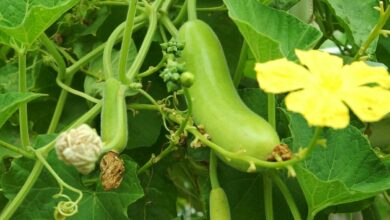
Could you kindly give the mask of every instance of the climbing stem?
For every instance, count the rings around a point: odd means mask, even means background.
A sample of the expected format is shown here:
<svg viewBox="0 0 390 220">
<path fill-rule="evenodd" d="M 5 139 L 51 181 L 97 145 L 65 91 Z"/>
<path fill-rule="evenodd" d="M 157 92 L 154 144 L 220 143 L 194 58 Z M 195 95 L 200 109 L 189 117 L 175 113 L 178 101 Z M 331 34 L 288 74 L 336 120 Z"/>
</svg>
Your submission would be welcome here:
<svg viewBox="0 0 390 220">
<path fill-rule="evenodd" d="M 16 211 L 24 200 L 33 186 L 40 175 L 41 171 L 42 171 L 43 165 L 39 160 L 37 160 L 34 165 L 34 166 L 29 175 L 27 179 L 16 195 L 6 206 L 0 214 L 0 219 L 5 220 L 9 220 L 12 216 Z"/>
<path fill-rule="evenodd" d="M 287 186 L 286 185 L 278 175 L 274 173 L 270 173 L 270 176 L 283 195 L 286 200 L 286 201 L 294 219 L 295 220 L 302 220 L 302 218 L 296 204 L 294 199 Z"/>
<path fill-rule="evenodd" d="M 220 187 L 220 185 L 218 179 L 217 170 L 217 166 L 218 160 L 215 154 L 211 149 L 210 151 L 209 172 L 210 180 L 212 189 L 215 189 Z"/>
<path fill-rule="evenodd" d="M 162 24 L 168 31 L 171 35 L 171 36 L 176 37 L 178 33 L 178 30 L 174 24 L 169 18 L 167 15 L 162 15 L 160 18 L 160 20 Z"/>
<path fill-rule="evenodd" d="M 126 23 L 124 22 L 115 28 L 108 39 L 104 49 L 103 56 L 103 68 L 105 76 L 105 79 L 108 79 L 114 76 L 113 73 L 112 60 L 111 58 L 113 46 L 115 45 L 116 41 L 119 37 L 125 27 Z"/>
<path fill-rule="evenodd" d="M 264 196 L 264 200 L 265 212 L 266 220 L 272 220 L 274 219 L 273 210 L 273 204 L 272 191 L 273 189 L 272 180 L 268 175 L 270 174 L 264 174 L 263 177 L 263 182 Z"/>
<path fill-rule="evenodd" d="M 379 20 L 371 32 L 367 39 L 361 46 L 359 50 L 355 55 L 354 60 L 358 60 L 361 56 L 363 56 L 366 51 L 373 41 L 382 33 L 382 29 L 386 23 L 390 16 L 390 7 L 387 7 L 385 11 L 384 8 L 383 3 L 384 2 L 380 1 L 380 7 L 378 8 L 380 13 L 380 17 Z"/>
<path fill-rule="evenodd" d="M 4 141 L 0 140 L 0 145 L 6 148 L 7 149 L 17 153 L 21 155 L 30 159 L 34 159 L 35 158 L 34 155 L 30 152 L 21 148 L 8 143 Z"/>
<path fill-rule="evenodd" d="M 249 48 L 247 44 L 244 39 L 242 45 L 239 58 L 236 69 L 233 76 L 233 83 L 236 88 L 238 87 L 242 78 L 244 71 L 245 65 L 246 59 L 247 61 L 248 48 Z"/>
<path fill-rule="evenodd" d="M 126 66 L 128 53 L 131 42 L 131 36 L 133 31 L 135 12 L 136 14 L 136 8 L 137 0 L 129 0 L 128 10 L 127 15 L 125 26 L 120 53 L 119 64 L 119 77 L 120 81 L 125 82 L 126 80 Z"/>
<path fill-rule="evenodd" d="M 155 7 L 153 6 L 147 5 L 146 8 L 149 14 L 149 26 L 146 34 L 140 48 L 136 57 L 127 73 L 127 78 L 125 82 L 127 84 L 128 84 L 132 83 L 142 65 L 143 62 L 150 47 L 155 32 L 157 28 L 157 12 Z"/>
<path fill-rule="evenodd" d="M 188 19 L 191 20 L 196 20 L 197 18 L 196 4 L 196 0 L 188 0 L 187 7 L 188 7 L 187 11 L 188 9 Z"/>
<path fill-rule="evenodd" d="M 40 39 L 43 44 L 47 49 L 52 57 L 53 57 L 57 64 L 59 77 L 62 79 L 64 79 L 66 72 L 66 64 L 60 53 L 57 48 L 54 42 L 50 40 L 46 34 L 42 34 Z"/>
<path fill-rule="evenodd" d="M 23 149 L 27 149 L 29 145 L 30 147 L 29 131 L 28 124 L 28 115 L 27 104 L 28 103 L 24 102 L 19 106 L 19 115 L 20 135 Z M 27 52 L 26 48 L 22 48 L 17 51 L 18 53 L 19 76 L 19 91 L 20 93 L 24 93 L 28 92 L 27 89 L 26 68 L 26 56 Z"/>
<path fill-rule="evenodd" d="M 271 126 L 275 129 L 276 127 L 276 110 L 275 99 L 275 95 L 273 94 L 269 94 L 267 95 L 268 99 L 267 98 L 268 102 L 267 104 L 268 110 L 267 108 L 268 115 L 268 121 Z"/>
</svg>

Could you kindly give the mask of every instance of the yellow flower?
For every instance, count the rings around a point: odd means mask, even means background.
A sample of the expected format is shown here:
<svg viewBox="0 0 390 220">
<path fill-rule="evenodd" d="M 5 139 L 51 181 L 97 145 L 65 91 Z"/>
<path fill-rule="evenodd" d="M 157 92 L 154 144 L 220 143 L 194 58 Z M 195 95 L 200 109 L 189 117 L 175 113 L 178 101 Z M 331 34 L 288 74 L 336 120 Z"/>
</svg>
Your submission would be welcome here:
<svg viewBox="0 0 390 220">
<path fill-rule="evenodd" d="M 349 112 L 347 104 L 360 120 L 368 122 L 378 121 L 390 111 L 390 77 L 387 71 L 384 67 L 372 67 L 361 61 L 355 62 L 349 65 L 343 65 L 342 59 L 324 52 L 315 50 L 305 51 L 296 50 L 296 54 L 303 66 L 297 64 L 286 59 L 280 59 L 263 63 L 257 63 L 255 69 L 257 73 L 257 79 L 261 88 L 265 91 L 271 93 L 278 93 L 291 92 L 286 97 L 285 102 L 288 110 L 302 114 L 310 125 L 319 126 L 327 126 L 337 129 L 346 127 L 349 123 Z"/>
</svg>

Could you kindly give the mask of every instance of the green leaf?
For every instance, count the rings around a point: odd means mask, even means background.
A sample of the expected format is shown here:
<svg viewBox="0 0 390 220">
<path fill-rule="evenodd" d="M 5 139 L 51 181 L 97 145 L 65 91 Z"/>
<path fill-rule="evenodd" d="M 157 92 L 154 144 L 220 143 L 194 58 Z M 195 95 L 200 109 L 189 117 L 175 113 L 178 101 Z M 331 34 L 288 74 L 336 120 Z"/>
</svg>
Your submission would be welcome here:
<svg viewBox="0 0 390 220">
<path fill-rule="evenodd" d="M 305 195 L 309 208 L 309 214 L 313 216 L 326 207 L 365 199 L 390 188 L 390 172 L 383 162 L 379 159 L 373 151 L 368 141 L 357 128 L 350 126 L 344 129 L 340 130 L 325 129 L 324 136 L 327 140 L 326 147 L 317 146 L 308 158 L 303 162 L 295 166 L 298 180 Z M 304 119 L 297 114 L 287 113 L 290 120 L 290 128 L 293 138 L 292 149 L 297 152 L 299 148 L 307 146 L 313 133 L 313 129 L 309 127 Z"/>
<path fill-rule="evenodd" d="M 124 157 L 125 169 L 124 178 L 119 188 L 111 191 L 104 191 L 99 183 L 94 187 L 88 188 L 82 184 L 80 174 L 72 167 L 64 164 L 64 162 L 58 160 L 53 150 L 49 155 L 47 161 L 62 179 L 70 185 L 83 191 L 83 197 L 79 204 L 78 213 L 69 219 L 119 219 L 128 219 L 126 210 L 129 205 L 143 196 L 143 192 L 136 174 L 137 164 Z M 54 208 L 60 200 L 51 198 L 53 195 L 59 192 L 60 188 L 54 178 L 44 169 L 42 173 L 26 198 L 13 217 L 15 219 L 53 219 Z M 9 199 L 14 198 L 17 193 L 29 174 L 34 161 L 22 158 L 13 161 L 10 170 L 2 175 L 1 184 L 3 188 L 5 196 Z M 34 147 L 38 147 L 38 145 L 43 145 L 51 141 L 56 136 L 50 135 L 45 135 L 40 137 L 34 142 Z M 66 191 L 71 198 L 76 198 L 76 194 Z"/>
<path fill-rule="evenodd" d="M 366 41 L 370 33 L 378 21 L 379 19 L 379 13 L 374 7 L 379 5 L 377 0 L 352 1 L 338 0 L 326 0 L 333 9 L 335 14 L 339 20 L 344 29 L 345 29 L 354 43 L 359 47 Z M 370 45 L 369 51 L 371 53 L 375 51 L 377 40 Z"/>
<path fill-rule="evenodd" d="M 160 134 L 162 121 L 161 116 L 158 112 L 152 111 L 141 111 L 135 114 L 131 110 L 128 113 L 128 127 L 129 131 L 128 136 L 128 141 L 127 148 L 131 149 L 141 147 L 149 147 L 153 145 L 157 140 Z"/>
<path fill-rule="evenodd" d="M 15 41 L 25 44 L 30 45 L 51 25 L 64 13 L 78 3 L 78 0 L 46 0 L 24 1 L 4 0 L 0 2 L 0 42 L 10 45 L 14 45 Z"/>
<path fill-rule="evenodd" d="M 0 94 L 0 104 L 1 102 L 0 109 L 0 129 L 8 119 L 10 117 L 11 117 L 14 112 L 18 109 L 20 104 L 31 101 L 39 97 L 44 96 L 46 96 L 44 94 L 30 93 L 25 93 L 9 92 L 4 94 Z"/>
<path fill-rule="evenodd" d="M 284 57 L 295 60 L 294 49 L 311 49 L 320 38 L 321 34 L 318 30 L 311 26 L 306 24 L 288 13 L 265 6 L 255 0 L 240 1 L 236 0 L 224 0 L 229 10 L 229 16 L 231 17 L 238 27 L 252 51 L 257 61 L 263 61 Z"/>
</svg>

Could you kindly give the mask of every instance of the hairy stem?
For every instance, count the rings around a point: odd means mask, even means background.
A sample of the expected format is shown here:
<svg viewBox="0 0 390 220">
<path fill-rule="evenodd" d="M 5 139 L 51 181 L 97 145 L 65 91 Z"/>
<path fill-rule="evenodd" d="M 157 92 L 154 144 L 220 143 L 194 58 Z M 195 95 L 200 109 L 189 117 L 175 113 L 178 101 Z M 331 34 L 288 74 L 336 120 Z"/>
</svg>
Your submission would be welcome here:
<svg viewBox="0 0 390 220">
<path fill-rule="evenodd" d="M 247 59 L 248 48 L 249 48 L 247 44 L 244 40 L 241 48 L 239 60 L 237 64 L 237 66 L 233 76 L 233 81 L 234 85 L 236 88 L 238 87 L 243 75 L 244 71 L 245 63 Z"/>
<path fill-rule="evenodd" d="M 264 200 L 265 212 L 266 220 L 274 220 L 273 209 L 272 187 L 272 181 L 268 175 L 269 174 L 265 174 L 264 176 L 263 174 L 263 180 L 264 196 Z"/>
<path fill-rule="evenodd" d="M 29 132 L 28 121 L 28 116 L 27 103 L 25 102 L 19 105 L 19 118 L 20 132 L 20 136 L 23 148 L 26 149 L 30 146 Z M 18 50 L 18 54 L 19 76 L 19 91 L 20 93 L 24 93 L 28 92 L 27 89 L 26 68 L 26 57 L 27 51 L 25 48 L 21 48 L 23 49 Z"/>
<path fill-rule="evenodd" d="M 132 31 L 133 33 L 134 20 L 136 9 L 137 0 L 129 0 L 130 2 L 128 8 L 128 9 L 125 28 L 120 52 L 119 65 L 119 78 L 121 82 L 125 82 L 126 80 L 126 66 L 129 47 L 130 47 L 131 39 Z"/>
<path fill-rule="evenodd" d="M 217 170 L 217 166 L 218 160 L 215 154 L 211 149 L 210 151 L 209 172 L 210 180 L 212 189 L 215 189 L 220 187 L 220 185 L 218 179 Z"/>
<path fill-rule="evenodd" d="M 0 140 L 0 145 L 6 148 L 7 149 L 19 154 L 30 159 L 34 159 L 35 157 L 32 153 L 19 147 L 15 146 L 4 141 Z"/>
<path fill-rule="evenodd" d="M 293 216 L 294 220 L 302 220 L 302 218 L 295 202 L 293 197 L 288 188 L 286 185 L 277 174 L 272 173 L 271 176 L 272 179 L 279 189 L 283 195 Z"/>
<path fill-rule="evenodd" d="M 127 73 L 127 78 L 125 82 L 127 84 L 128 84 L 132 83 L 142 65 L 143 62 L 150 47 L 155 32 L 157 28 L 157 12 L 155 7 L 151 6 L 147 6 L 149 11 L 149 26 L 146 34 L 140 48 L 136 57 L 128 72 Z"/>
</svg>

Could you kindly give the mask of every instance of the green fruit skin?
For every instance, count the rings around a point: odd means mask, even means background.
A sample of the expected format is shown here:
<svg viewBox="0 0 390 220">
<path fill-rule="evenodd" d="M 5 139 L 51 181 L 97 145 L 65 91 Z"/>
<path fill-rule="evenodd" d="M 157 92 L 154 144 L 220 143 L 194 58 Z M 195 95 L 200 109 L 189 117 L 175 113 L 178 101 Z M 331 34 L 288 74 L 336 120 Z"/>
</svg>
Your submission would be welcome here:
<svg viewBox="0 0 390 220">
<path fill-rule="evenodd" d="M 211 137 L 212 141 L 230 152 L 254 157 L 261 160 L 265 160 L 270 154 L 275 146 L 280 143 L 279 138 L 276 132 L 269 123 L 249 109 L 241 100 L 232 82 L 222 47 L 217 37 L 211 28 L 205 23 L 199 20 L 194 20 L 186 23 L 180 28 L 178 37 L 181 42 L 185 42 L 185 47 L 182 53 L 182 58 L 186 65 L 187 71 L 193 73 L 195 78 L 194 84 L 188 89 L 193 107 L 192 111 L 195 122 L 204 126 L 206 131 Z M 226 163 L 242 171 L 248 171 L 249 164 L 240 160 L 234 160 L 216 154 Z"/>
<path fill-rule="evenodd" d="M 127 144 L 128 133 L 127 120 L 127 113 L 125 97 L 126 87 L 122 85 L 119 81 L 113 78 L 108 78 L 105 82 L 103 94 L 103 101 L 101 117 L 101 134 L 102 140 L 104 144 L 104 152 L 113 151 L 120 154 Z"/>
<path fill-rule="evenodd" d="M 209 209 L 210 215 L 210 220 L 230 220 L 231 218 L 229 205 L 227 197 L 223 189 L 219 187 L 211 190 L 210 195 L 210 205 Z"/>
</svg>

